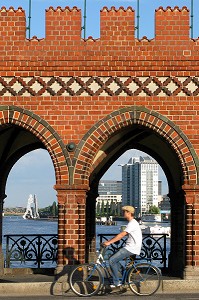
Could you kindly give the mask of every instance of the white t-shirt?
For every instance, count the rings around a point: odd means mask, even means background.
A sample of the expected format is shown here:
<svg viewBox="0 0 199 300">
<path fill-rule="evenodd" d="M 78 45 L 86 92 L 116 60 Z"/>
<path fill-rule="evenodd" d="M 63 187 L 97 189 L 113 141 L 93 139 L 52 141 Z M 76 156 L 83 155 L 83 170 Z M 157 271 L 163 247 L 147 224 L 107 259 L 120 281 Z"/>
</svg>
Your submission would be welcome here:
<svg viewBox="0 0 199 300">
<path fill-rule="evenodd" d="M 124 231 L 128 233 L 128 236 L 125 247 L 124 248 L 131 252 L 133 254 L 139 255 L 141 251 L 142 241 L 142 232 L 139 223 L 134 219 L 132 219 L 128 224 L 125 230 Z"/>
</svg>

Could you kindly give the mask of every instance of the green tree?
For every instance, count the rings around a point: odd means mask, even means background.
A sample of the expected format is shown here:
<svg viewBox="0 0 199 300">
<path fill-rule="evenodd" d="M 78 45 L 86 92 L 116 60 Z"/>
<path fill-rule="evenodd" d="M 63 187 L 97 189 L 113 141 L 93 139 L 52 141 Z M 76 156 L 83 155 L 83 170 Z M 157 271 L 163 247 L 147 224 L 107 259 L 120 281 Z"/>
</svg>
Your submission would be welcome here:
<svg viewBox="0 0 199 300">
<path fill-rule="evenodd" d="M 110 205 L 110 216 L 113 216 L 114 204 L 113 200 L 112 198 Z"/>
<path fill-rule="evenodd" d="M 106 216 L 109 216 L 109 204 L 107 200 L 106 207 Z"/>
<path fill-rule="evenodd" d="M 104 216 L 105 210 L 104 200 L 102 200 L 101 209 L 101 216 Z"/>
<path fill-rule="evenodd" d="M 113 200 L 112 209 L 112 216 L 116 216 L 116 204 Z"/>
<path fill-rule="evenodd" d="M 160 210 L 157 206 L 153 205 L 151 207 L 150 205 L 149 212 L 151 214 L 159 214 L 160 212 Z"/>
<path fill-rule="evenodd" d="M 118 202 L 117 205 L 117 216 L 121 216 L 121 202 Z"/>
<path fill-rule="evenodd" d="M 56 216 L 56 205 L 57 207 L 55 200 L 52 205 L 51 210 L 52 216 Z"/>
<path fill-rule="evenodd" d="M 57 216 L 58 216 L 58 206 L 55 201 L 54 201 L 52 205 L 50 206 L 48 206 L 44 208 L 39 209 L 39 211 L 40 217 Z"/>
<path fill-rule="evenodd" d="M 98 200 L 96 207 L 96 215 L 99 216 L 100 216 L 101 206 L 100 208 L 100 203 Z"/>
</svg>

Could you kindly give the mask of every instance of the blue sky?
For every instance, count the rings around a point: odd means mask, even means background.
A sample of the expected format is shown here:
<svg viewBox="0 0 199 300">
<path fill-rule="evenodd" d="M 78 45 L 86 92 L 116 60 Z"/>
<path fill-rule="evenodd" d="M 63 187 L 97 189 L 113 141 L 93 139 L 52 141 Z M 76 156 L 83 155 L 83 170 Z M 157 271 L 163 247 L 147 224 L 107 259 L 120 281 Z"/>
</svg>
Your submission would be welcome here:
<svg viewBox="0 0 199 300">
<path fill-rule="evenodd" d="M 49 155 L 45 150 L 39 149 L 28 154 L 21 158 L 15 165 L 11 171 L 8 180 L 6 188 L 7 199 L 5 201 L 5 206 L 26 206 L 27 200 L 30 193 L 38 195 L 37 196 L 40 208 L 46 206 L 57 200 L 56 199 L 56 193 L 53 188 L 55 181 L 54 169 Z M 154 36 L 154 10 L 160 6 L 166 7 L 167 6 L 175 7 L 176 5 L 180 7 L 185 6 L 190 7 L 191 0 L 140 0 L 140 37 L 145 36 L 152 39 Z M 32 0 L 31 36 L 35 35 L 40 38 L 45 37 L 45 9 L 51 6 L 55 7 L 59 6 L 63 7 L 67 6 L 71 7 L 76 6 L 79 8 L 83 9 L 84 4 L 84 0 Z M 99 28 L 99 15 L 100 9 L 104 6 L 110 7 L 112 6 L 119 7 L 121 6 L 126 7 L 131 6 L 136 9 L 137 0 L 87 0 L 87 29 L 86 36 L 92 36 L 97 39 L 100 35 Z M 120 164 L 127 163 L 131 156 L 142 154 L 139 151 L 129 150 L 120 157 L 105 174 L 104 179 L 112 179 L 121 180 L 121 167 L 117 166 Z M 0 7 L 4 6 L 8 7 L 12 6 L 16 8 L 20 6 L 26 10 L 26 15 L 28 15 L 28 6 L 29 0 L 0 0 Z M 199 36 L 199 0 L 194 0 L 194 36 L 195 38 Z M 167 193 L 167 183 L 163 172 L 160 168 L 160 178 L 163 182 L 163 193 Z"/>
<path fill-rule="evenodd" d="M 36 194 L 38 201 L 40 207 L 44 207 L 50 204 L 54 201 L 56 201 L 56 191 L 52 188 L 55 183 L 55 177 L 53 165 L 50 157 L 47 151 L 42 149 L 38 149 L 29 153 L 21 158 L 14 166 L 9 175 L 7 183 L 6 190 L 7 197 L 5 200 L 5 207 L 26 206 L 29 194 Z M 122 156 L 115 161 L 115 162 L 104 175 L 103 179 L 121 180 L 121 167 L 118 165 L 127 163 L 132 156 L 137 156 L 142 155 L 146 156 L 146 154 L 140 151 L 134 149 L 126 151 Z M 159 179 L 163 181 L 163 193 L 167 193 L 167 182 L 164 174 L 161 168 L 159 166 Z"/>
</svg>

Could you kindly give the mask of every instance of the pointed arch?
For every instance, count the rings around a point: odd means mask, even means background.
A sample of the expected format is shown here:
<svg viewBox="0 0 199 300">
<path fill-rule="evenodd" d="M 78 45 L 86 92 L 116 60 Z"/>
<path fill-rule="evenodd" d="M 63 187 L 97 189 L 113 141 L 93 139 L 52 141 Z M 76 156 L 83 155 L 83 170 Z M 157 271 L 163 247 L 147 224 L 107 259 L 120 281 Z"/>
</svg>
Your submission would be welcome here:
<svg viewBox="0 0 199 300">
<path fill-rule="evenodd" d="M 63 142 L 61 138 L 58 134 L 50 125 L 50 124 L 34 113 L 25 109 L 15 106 L 0 106 L 0 126 L 5 127 L 9 125 L 14 125 L 23 128 L 28 131 L 32 133 L 34 136 L 38 138 L 48 152 L 51 157 L 54 167 L 56 180 L 56 184 L 68 184 L 69 178 L 69 166 L 71 165 L 71 161 L 69 157 L 68 153 Z"/>
<path fill-rule="evenodd" d="M 108 115 L 95 124 L 84 136 L 77 147 L 74 158 L 74 172 L 73 179 L 75 183 L 81 183 L 88 184 L 90 175 L 92 171 L 103 159 L 105 155 L 102 150 L 100 153 L 101 147 L 116 133 L 122 130 L 123 128 L 135 125 L 140 125 L 150 129 L 155 133 L 163 138 L 171 147 L 178 157 L 183 174 L 184 183 L 193 184 L 198 184 L 198 174 L 199 162 L 194 149 L 187 137 L 177 125 L 166 117 L 157 112 L 153 111 L 141 106 L 132 106 L 117 110 Z"/>
</svg>

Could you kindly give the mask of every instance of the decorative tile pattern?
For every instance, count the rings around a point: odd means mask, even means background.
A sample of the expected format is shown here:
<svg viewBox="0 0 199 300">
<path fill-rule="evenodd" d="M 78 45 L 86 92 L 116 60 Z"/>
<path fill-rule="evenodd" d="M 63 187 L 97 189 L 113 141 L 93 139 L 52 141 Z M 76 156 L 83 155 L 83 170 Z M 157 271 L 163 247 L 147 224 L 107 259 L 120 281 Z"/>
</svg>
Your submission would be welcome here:
<svg viewBox="0 0 199 300">
<path fill-rule="evenodd" d="M 170 96 L 197 96 L 199 93 L 199 77 L 0 77 L 0 96 L 23 96 L 27 97 L 34 96 L 139 96 L 143 97 L 148 96 L 157 96 L 161 97 Z"/>
</svg>

